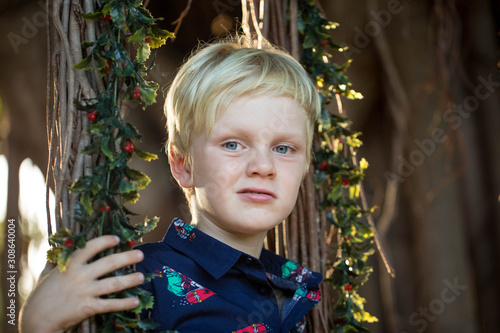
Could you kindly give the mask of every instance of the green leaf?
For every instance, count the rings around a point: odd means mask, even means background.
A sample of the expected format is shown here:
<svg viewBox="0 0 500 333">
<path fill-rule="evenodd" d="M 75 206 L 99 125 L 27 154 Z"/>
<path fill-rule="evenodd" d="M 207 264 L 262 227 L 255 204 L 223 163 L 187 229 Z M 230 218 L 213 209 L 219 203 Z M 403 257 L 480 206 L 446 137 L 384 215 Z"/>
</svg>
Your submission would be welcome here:
<svg viewBox="0 0 500 333">
<path fill-rule="evenodd" d="M 56 264 L 59 256 L 59 254 L 62 249 L 61 247 L 54 247 L 50 249 L 49 249 L 47 253 L 47 260 L 48 260 L 53 263 Z"/>
<path fill-rule="evenodd" d="M 139 88 L 139 89 L 141 95 L 141 99 L 146 105 L 150 105 L 156 102 L 156 91 L 157 91 L 156 87 L 151 88 L 147 87 L 149 88 Z"/>
<path fill-rule="evenodd" d="M 136 191 L 136 188 L 130 181 L 123 178 L 120 183 L 119 188 L 119 192 L 120 194 L 127 193 L 134 191 Z"/>
<path fill-rule="evenodd" d="M 81 196 L 80 201 L 82 205 L 85 209 L 88 215 L 91 215 L 93 212 L 93 205 L 92 200 L 89 193 L 87 192 L 86 192 Z"/>
<path fill-rule="evenodd" d="M 131 43 L 142 43 L 146 37 L 146 30 L 144 26 L 134 32 L 133 34 L 128 37 L 128 41 Z"/>
<path fill-rule="evenodd" d="M 78 63 L 73 66 L 73 68 L 78 69 L 86 70 L 90 70 L 93 69 L 89 67 L 91 62 L 93 58 L 92 54 L 83 59 Z"/>
<path fill-rule="evenodd" d="M 362 223 L 357 223 L 356 226 L 356 233 L 360 236 L 364 238 L 369 238 L 373 237 L 373 233 L 372 229 L 368 226 Z"/>
<path fill-rule="evenodd" d="M 152 37 L 150 37 L 150 42 L 148 43 L 151 49 L 152 48 L 158 48 L 165 44 L 166 43 L 166 39 L 162 38 Z"/>
<path fill-rule="evenodd" d="M 85 13 L 81 13 L 80 15 L 83 19 L 88 20 L 94 20 L 100 18 L 102 16 L 102 12 L 98 11 L 97 12 Z"/>
<path fill-rule="evenodd" d="M 136 57 L 137 61 L 142 63 L 148 59 L 151 53 L 151 49 L 148 43 L 144 42 L 140 43 L 137 49 L 137 53 Z"/>
<path fill-rule="evenodd" d="M 134 152 L 140 159 L 147 161 L 155 160 L 159 157 L 155 154 L 145 152 L 136 148 L 135 147 Z"/>
<path fill-rule="evenodd" d="M 104 136 L 101 141 L 101 146 L 100 144 L 101 150 L 106 157 L 108 157 L 111 162 L 113 162 L 115 157 L 114 156 L 113 152 L 111 149 L 111 137 L 109 136 Z"/>
<path fill-rule="evenodd" d="M 137 229 L 141 234 L 145 234 L 155 229 L 160 219 L 157 217 L 156 217 L 149 219 L 147 217 L 142 225 L 137 225 L 136 227 Z"/>
<path fill-rule="evenodd" d="M 124 3 L 123 5 L 121 1 L 109 1 L 103 8 L 102 12 L 104 15 L 109 14 L 111 17 L 113 22 L 119 29 L 123 28 L 123 23 L 125 22 L 126 18 L 125 8 Z"/>
<path fill-rule="evenodd" d="M 90 187 L 91 183 L 91 181 L 89 178 L 85 177 L 81 177 L 70 186 L 69 189 L 72 193 L 78 193 L 82 192 L 86 190 Z"/>
<path fill-rule="evenodd" d="M 82 48 L 85 49 L 86 49 L 95 45 L 95 42 L 93 42 L 83 41 L 81 44 Z"/>
<path fill-rule="evenodd" d="M 139 190 L 143 189 L 149 184 L 151 180 L 148 176 L 141 172 L 130 168 L 126 168 L 125 173 L 129 179 L 130 181 L 134 182 L 137 186 Z"/>
<path fill-rule="evenodd" d="M 128 221 L 127 219 L 126 223 L 122 223 L 120 216 L 119 217 L 116 213 L 112 218 L 112 230 L 111 234 L 117 235 L 118 236 L 122 239 L 128 240 L 131 239 L 135 238 L 136 234 L 136 233 L 132 226 L 125 224 L 129 222 Z"/>
<path fill-rule="evenodd" d="M 57 254 L 57 263 L 58 267 L 61 272 L 65 271 L 68 263 L 69 263 L 70 256 L 72 252 L 71 250 L 66 247 L 62 247 L 64 248 L 59 248 L 61 249 Z"/>
<path fill-rule="evenodd" d="M 144 330 L 149 331 L 154 329 L 160 325 L 156 323 L 151 319 L 143 319 L 137 323 L 138 327 Z"/>
<path fill-rule="evenodd" d="M 114 73 L 116 76 L 123 77 L 129 77 L 135 75 L 136 73 L 133 66 L 129 64 L 123 69 L 117 68 L 114 69 Z"/>
<path fill-rule="evenodd" d="M 123 193 L 122 196 L 122 200 L 124 203 L 129 202 L 134 203 L 138 200 L 140 196 L 138 192 L 136 191 L 131 191 L 133 192 Z"/>
<path fill-rule="evenodd" d="M 137 295 L 140 301 L 140 306 L 139 306 L 133 310 L 132 311 L 132 312 L 137 313 L 141 313 L 143 309 L 150 309 L 153 307 L 154 303 L 154 299 L 150 293 L 145 290 L 141 289 L 139 289 L 140 293 Z"/>
<path fill-rule="evenodd" d="M 62 245 L 64 241 L 68 238 L 73 236 L 73 235 L 72 231 L 66 228 L 60 228 L 56 233 L 50 236 L 50 241 L 55 244 L 59 244 Z"/>
</svg>

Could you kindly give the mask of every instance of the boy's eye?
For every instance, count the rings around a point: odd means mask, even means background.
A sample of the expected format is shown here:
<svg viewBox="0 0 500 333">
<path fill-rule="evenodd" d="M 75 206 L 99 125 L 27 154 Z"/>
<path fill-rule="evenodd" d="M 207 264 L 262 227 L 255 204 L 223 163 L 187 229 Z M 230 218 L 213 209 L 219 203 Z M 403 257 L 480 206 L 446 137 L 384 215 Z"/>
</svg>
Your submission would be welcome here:
<svg viewBox="0 0 500 333">
<path fill-rule="evenodd" d="M 224 144 L 224 147 L 227 149 L 232 150 L 236 150 L 238 147 L 238 143 L 236 142 L 228 142 Z"/>
<path fill-rule="evenodd" d="M 277 146 L 276 148 L 276 152 L 278 152 L 280 154 L 286 154 L 288 151 L 289 147 L 282 145 L 281 146 Z"/>
</svg>

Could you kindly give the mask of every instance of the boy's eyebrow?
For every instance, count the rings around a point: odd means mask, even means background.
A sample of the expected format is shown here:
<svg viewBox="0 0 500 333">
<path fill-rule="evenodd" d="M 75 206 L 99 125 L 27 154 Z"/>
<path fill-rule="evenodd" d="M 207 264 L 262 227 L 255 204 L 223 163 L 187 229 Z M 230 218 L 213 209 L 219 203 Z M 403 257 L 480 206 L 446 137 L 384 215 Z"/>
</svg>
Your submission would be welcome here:
<svg viewBox="0 0 500 333">
<path fill-rule="evenodd" d="M 213 134 L 216 138 L 220 137 L 231 136 L 237 136 L 250 137 L 254 138 L 260 136 L 268 136 L 271 134 L 279 139 L 277 140 L 294 139 L 302 135 L 307 140 L 307 136 L 306 132 L 298 129 L 294 131 L 291 128 L 273 129 L 270 127 L 265 127 L 260 130 L 256 132 L 249 129 L 243 126 L 229 127 L 219 129 L 216 133 L 214 130 Z"/>
</svg>

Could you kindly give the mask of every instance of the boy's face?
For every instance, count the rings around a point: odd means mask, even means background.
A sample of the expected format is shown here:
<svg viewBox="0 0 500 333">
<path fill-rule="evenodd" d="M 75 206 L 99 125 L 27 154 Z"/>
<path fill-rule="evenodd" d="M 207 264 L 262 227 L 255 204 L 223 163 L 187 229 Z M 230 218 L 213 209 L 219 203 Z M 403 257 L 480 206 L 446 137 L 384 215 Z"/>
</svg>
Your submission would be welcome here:
<svg viewBox="0 0 500 333">
<path fill-rule="evenodd" d="M 192 138 L 191 150 L 193 163 L 191 175 L 194 189 L 193 220 L 199 227 L 208 225 L 224 233 L 233 234 L 251 234 L 256 235 L 265 233 L 280 223 L 289 215 L 295 204 L 299 188 L 306 166 L 307 133 L 306 132 L 307 120 L 305 110 L 289 97 L 265 96 L 241 97 L 232 102 L 226 111 L 216 122 L 210 135 L 203 134 Z"/>
</svg>

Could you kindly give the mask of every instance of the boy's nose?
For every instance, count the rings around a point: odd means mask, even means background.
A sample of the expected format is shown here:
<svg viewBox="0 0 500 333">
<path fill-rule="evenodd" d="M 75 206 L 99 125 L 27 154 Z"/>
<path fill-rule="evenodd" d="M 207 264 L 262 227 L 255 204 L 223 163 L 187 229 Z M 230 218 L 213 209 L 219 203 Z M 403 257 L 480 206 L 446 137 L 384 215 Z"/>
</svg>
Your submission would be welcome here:
<svg viewBox="0 0 500 333">
<path fill-rule="evenodd" d="M 247 166 L 247 175 L 249 176 L 274 177 L 276 174 L 276 170 L 273 159 L 271 151 L 256 150 L 253 155 Z"/>
</svg>

